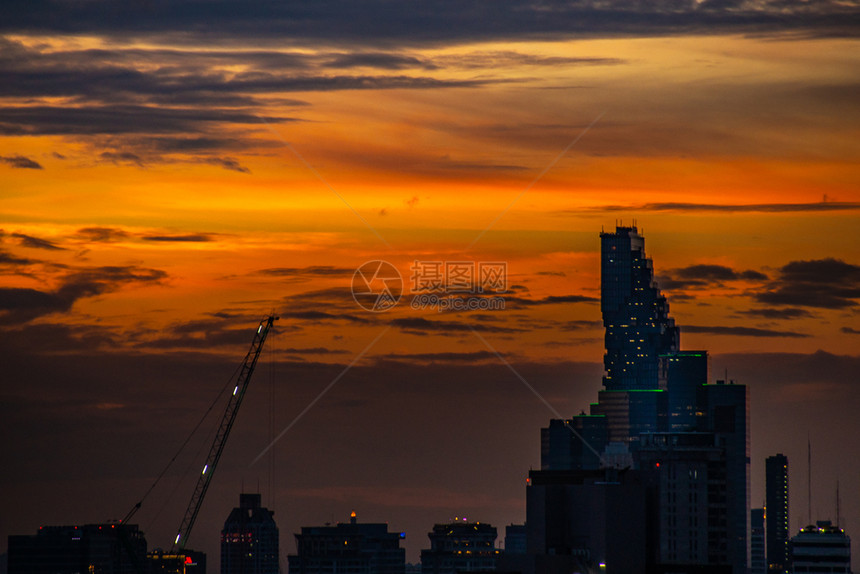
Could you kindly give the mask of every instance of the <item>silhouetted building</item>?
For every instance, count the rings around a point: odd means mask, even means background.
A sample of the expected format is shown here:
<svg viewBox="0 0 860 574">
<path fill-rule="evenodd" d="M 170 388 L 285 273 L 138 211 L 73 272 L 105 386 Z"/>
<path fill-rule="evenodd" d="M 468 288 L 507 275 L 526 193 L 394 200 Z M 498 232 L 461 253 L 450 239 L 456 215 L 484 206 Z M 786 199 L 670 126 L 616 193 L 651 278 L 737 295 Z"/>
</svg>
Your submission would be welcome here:
<svg viewBox="0 0 860 574">
<path fill-rule="evenodd" d="M 527 536 L 526 524 L 512 524 L 505 527 L 505 544 L 504 553 L 507 555 L 519 555 L 526 554 Z"/>
<path fill-rule="evenodd" d="M 788 473 L 788 461 L 786 456 L 782 454 L 777 454 L 766 459 L 766 549 L 769 574 L 780 574 L 787 571 L 789 554 L 789 496 Z"/>
<path fill-rule="evenodd" d="M 144 568 L 147 547 L 145 538 L 136 525 L 128 524 L 109 523 L 78 526 L 42 526 L 35 535 L 9 535 L 8 574 L 139 574 Z"/>
<path fill-rule="evenodd" d="M 604 386 L 587 414 L 552 421 L 541 432 L 541 471 L 531 471 L 527 499 L 528 558 L 524 560 L 503 559 L 504 569 L 528 572 L 566 572 L 592 570 L 621 572 L 747 572 L 750 556 L 749 471 L 749 411 L 747 386 L 721 381 L 710 385 L 708 351 L 680 351 L 679 329 L 668 315 L 669 306 L 654 281 L 652 263 L 644 254 L 644 240 L 635 227 L 617 227 L 615 233 L 601 233 L 601 306 L 605 329 Z M 614 501 L 625 498 L 629 492 L 638 492 L 642 502 L 620 508 Z M 609 540 L 620 532 L 625 544 L 618 545 Z M 614 533 L 606 527 L 611 522 L 617 529 Z"/>
<path fill-rule="evenodd" d="M 679 351 L 659 357 L 659 387 L 667 391 L 667 431 L 680 431 L 693 430 L 697 423 L 696 416 L 696 408 L 698 387 L 708 383 L 709 379 L 709 359 L 707 351 Z"/>
<path fill-rule="evenodd" d="M 728 547 L 728 559 L 735 572 L 744 572 L 749 565 L 750 557 L 749 513 L 750 503 L 750 460 L 749 391 L 747 386 L 718 380 L 716 384 L 710 384 L 699 387 L 699 404 L 697 408 L 702 414 L 699 429 L 714 433 L 717 442 L 724 450 L 725 472 L 725 484 L 727 503 L 727 522 L 729 534 Z"/>
<path fill-rule="evenodd" d="M 206 553 L 190 550 L 181 550 L 170 552 L 166 552 L 160 549 L 157 549 L 147 554 L 147 566 L 145 570 L 146 574 L 206 574 Z"/>
<path fill-rule="evenodd" d="M 495 547 L 497 529 L 488 524 L 478 522 L 472 523 L 465 519 L 446 524 L 436 524 L 428 535 L 431 548 L 421 550 L 422 574 L 456 574 L 460 572 L 495 571 L 499 552 Z"/>
<path fill-rule="evenodd" d="M 647 565 L 654 563 L 654 556 L 648 552 L 655 547 L 651 538 L 656 531 L 655 515 L 647 510 L 654 505 L 654 489 L 648 487 L 638 470 L 598 470 L 530 471 L 527 489 L 527 553 L 525 557 L 502 555 L 498 569 L 533 574 L 548 574 L 578 572 L 604 572 L 609 573 L 644 572 Z"/>
<path fill-rule="evenodd" d="M 729 544 L 733 531 L 727 519 L 729 507 L 726 484 L 725 452 L 714 434 L 709 432 L 681 432 L 677 433 L 656 433 L 643 435 L 639 451 L 640 467 L 656 489 L 657 505 L 656 560 L 659 568 L 689 568 L 700 564 L 730 566 Z"/>
<path fill-rule="evenodd" d="M 762 507 L 750 510 L 751 531 L 751 538 L 750 549 L 751 547 L 750 570 L 750 574 L 766 574 L 767 570 L 766 548 L 765 537 L 765 511 Z"/>
<path fill-rule="evenodd" d="M 297 554 L 288 556 L 290 574 L 403 574 L 405 570 L 405 549 L 400 547 L 400 540 L 405 538 L 405 534 L 388 532 L 388 525 L 383 523 L 358 523 L 354 511 L 348 524 L 340 523 L 334 526 L 303 527 L 300 534 L 296 534 Z"/>
<path fill-rule="evenodd" d="M 261 506 L 261 494 L 244 494 L 240 495 L 240 505 L 231 511 L 221 532 L 221 574 L 279 574 L 279 532 L 273 517 L 274 512 Z"/>
<path fill-rule="evenodd" d="M 604 386 L 609 390 L 658 389 L 658 356 L 679 350 L 679 332 L 669 315 L 669 305 L 654 282 L 651 260 L 645 256 L 644 240 L 635 227 L 619 227 L 612 233 L 601 233 L 601 308 L 605 330 L 605 367 Z"/>
<path fill-rule="evenodd" d="M 832 525 L 830 521 L 818 521 L 815 526 L 810 525 L 806 527 L 790 540 L 790 556 L 791 572 L 799 574 L 804 573 L 840 573 L 849 574 L 851 570 L 850 538 L 838 526 Z"/>
<path fill-rule="evenodd" d="M 597 469 L 600 467 L 600 454 L 608 443 L 608 428 L 605 415 L 591 415 L 581 414 L 566 420 L 556 419 L 551 420 L 548 427 L 541 429 L 541 469 L 546 470 Z"/>
</svg>

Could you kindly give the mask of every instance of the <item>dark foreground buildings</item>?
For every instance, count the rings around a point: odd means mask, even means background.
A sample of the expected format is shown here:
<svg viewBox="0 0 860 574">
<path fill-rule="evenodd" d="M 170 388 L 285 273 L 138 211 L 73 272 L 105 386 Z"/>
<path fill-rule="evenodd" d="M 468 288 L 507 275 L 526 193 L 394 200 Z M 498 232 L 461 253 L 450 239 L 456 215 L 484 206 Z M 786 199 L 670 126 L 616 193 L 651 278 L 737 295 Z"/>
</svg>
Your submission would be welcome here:
<svg viewBox="0 0 860 574">
<path fill-rule="evenodd" d="M 421 551 L 422 574 L 456 574 L 460 572 L 480 572 L 495 571 L 499 551 L 494 548 L 497 535 L 497 529 L 489 524 L 477 522 L 472 523 L 464 519 L 445 524 L 436 524 L 428 535 L 431 547 Z"/>
<path fill-rule="evenodd" d="M 749 481 L 749 419 L 747 387 L 726 381 L 709 382 L 707 351 L 680 351 L 680 331 L 669 314 L 669 306 L 654 280 L 652 261 L 645 256 L 644 240 L 635 227 L 617 227 L 614 233 L 601 233 L 601 306 L 605 330 L 604 387 L 588 411 L 564 420 L 553 420 L 541 433 L 541 470 L 530 471 L 527 492 L 527 554 L 501 557 L 499 570 L 546 574 L 578 572 L 621 573 L 746 573 L 749 562 L 750 542 Z"/>
<path fill-rule="evenodd" d="M 240 505 L 231 511 L 221 532 L 221 574 L 279 574 L 279 532 L 273 517 L 274 512 L 262 507 L 260 494 L 240 494 Z"/>
<path fill-rule="evenodd" d="M 339 523 L 334 526 L 303 527 L 300 534 L 296 534 L 297 554 L 288 556 L 290 574 L 405 574 L 405 549 L 400 547 L 400 540 L 406 537 L 403 533 L 388 532 L 388 525 L 383 523 L 358 523 L 354 511 L 348 523 Z"/>
<path fill-rule="evenodd" d="M 8 574 L 137 574 L 145 570 L 147 544 L 137 525 L 112 523 L 77 526 L 44 526 L 34 535 L 9 535 Z"/>
</svg>

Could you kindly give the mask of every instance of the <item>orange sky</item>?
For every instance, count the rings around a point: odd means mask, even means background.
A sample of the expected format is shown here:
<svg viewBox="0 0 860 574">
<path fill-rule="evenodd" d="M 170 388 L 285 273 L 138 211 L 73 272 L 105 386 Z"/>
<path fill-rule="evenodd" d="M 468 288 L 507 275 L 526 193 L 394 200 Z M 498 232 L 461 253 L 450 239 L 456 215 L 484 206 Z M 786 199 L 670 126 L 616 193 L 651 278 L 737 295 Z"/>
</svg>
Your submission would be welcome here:
<svg viewBox="0 0 860 574">
<path fill-rule="evenodd" d="M 783 353 L 809 357 L 817 350 L 856 359 L 860 330 L 857 311 L 860 298 L 860 113 L 855 92 L 860 53 L 857 39 L 741 34 L 567 40 L 563 38 L 459 41 L 385 49 L 346 49 L 340 44 L 259 45 L 251 39 L 227 46 L 140 36 L 7 33 L 4 44 L 33 76 L 16 75 L 21 89 L 3 91 L 0 121 L 0 329 L 22 339 L 42 327 L 71 329 L 66 341 L 44 350 L 60 356 L 86 352 L 156 356 L 191 351 L 231 358 L 247 346 L 238 327 L 274 309 L 284 316 L 279 354 L 285 361 L 345 365 L 389 323 L 396 326 L 367 353 L 367 361 L 402 356 L 416 366 L 442 361 L 445 353 L 486 353 L 484 343 L 455 325 L 482 325 L 485 338 L 510 360 L 537 366 L 601 362 L 603 333 L 598 302 L 574 298 L 599 298 L 598 232 L 635 221 L 646 237 L 646 247 L 682 330 L 682 348 L 710 348 L 715 376 L 732 367 L 722 354 Z M 504 311 L 476 314 L 410 310 L 405 303 L 384 314 L 366 313 L 349 296 L 354 269 L 375 258 L 390 261 L 407 281 L 413 261 L 506 261 L 510 302 Z M 792 262 L 831 262 L 841 265 L 831 281 L 821 277 L 821 305 L 796 294 L 816 281 L 792 278 Z M 557 389 L 546 392 L 572 411 L 581 408 Z M 54 77 L 64 65 L 87 82 Z M 347 497 L 376 499 L 357 484 Z M 294 486 L 314 501 L 318 491 Z M 3 66 L 20 72 L 11 55 Z M 814 394 L 799 381 L 794 392 Z"/>
</svg>

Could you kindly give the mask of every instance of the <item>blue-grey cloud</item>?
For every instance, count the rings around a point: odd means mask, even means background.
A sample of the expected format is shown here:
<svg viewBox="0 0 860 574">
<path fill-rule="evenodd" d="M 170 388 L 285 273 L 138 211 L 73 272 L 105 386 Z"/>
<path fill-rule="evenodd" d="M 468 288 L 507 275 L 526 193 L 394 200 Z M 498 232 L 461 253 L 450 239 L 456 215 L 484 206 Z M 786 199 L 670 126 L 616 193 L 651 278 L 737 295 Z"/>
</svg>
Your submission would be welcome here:
<svg viewBox="0 0 860 574">
<path fill-rule="evenodd" d="M 820 1 L 813 3 L 796 0 L 678 2 L 673 0 L 633 3 L 622 0 L 569 2 L 552 0 L 537 3 L 526 0 L 502 0 L 465 3 L 453 0 L 439 0 L 418 4 L 370 0 L 359 3 L 342 0 L 322 0 L 315 2 L 284 2 L 264 0 L 255 3 L 253 11 L 238 0 L 226 0 L 216 3 L 201 3 L 190 0 L 178 0 L 169 4 L 157 3 L 130 4 L 117 11 L 109 1 L 67 2 L 56 0 L 8 0 L 0 30 L 36 33 L 108 34 L 122 37 L 161 34 L 191 41 L 196 37 L 234 39 L 248 38 L 283 41 L 380 46 L 394 43 L 427 44 L 455 41 L 533 39 L 537 37 L 588 37 L 731 32 L 735 33 L 801 31 L 811 35 L 856 35 L 858 16 L 857 2 Z"/>
<path fill-rule="evenodd" d="M 860 266 L 832 258 L 816 260 L 794 261 L 780 268 L 780 277 L 755 295 L 756 301 L 770 305 L 782 305 L 796 307 L 810 307 L 830 309 L 841 309 L 856 306 L 860 296 Z"/>
</svg>

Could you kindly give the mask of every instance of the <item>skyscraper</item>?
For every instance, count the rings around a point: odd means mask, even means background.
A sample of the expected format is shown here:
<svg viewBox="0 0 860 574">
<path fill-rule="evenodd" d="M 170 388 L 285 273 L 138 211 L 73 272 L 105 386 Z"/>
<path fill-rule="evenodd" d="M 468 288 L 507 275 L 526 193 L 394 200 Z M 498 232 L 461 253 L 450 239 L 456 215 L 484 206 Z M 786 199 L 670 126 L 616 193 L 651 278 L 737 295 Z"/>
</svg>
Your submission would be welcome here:
<svg viewBox="0 0 860 574">
<path fill-rule="evenodd" d="M 274 512 L 262 507 L 260 494 L 240 494 L 240 506 L 232 510 L 224 524 L 221 534 L 221 574 L 278 574 L 279 540 L 278 528 L 273 518 Z"/>
<path fill-rule="evenodd" d="M 788 464 L 787 457 L 781 453 L 766 458 L 766 541 L 768 570 L 769 574 L 780 574 L 787 571 L 789 554 L 789 501 L 788 478 Z"/>
<path fill-rule="evenodd" d="M 601 308 L 605 331 L 605 374 L 603 383 L 607 390 L 658 389 L 658 356 L 678 351 L 679 346 L 679 332 L 669 315 L 669 305 L 654 282 L 652 262 L 645 254 L 643 237 L 639 235 L 636 227 L 617 227 L 615 233 L 601 233 Z"/>
</svg>

